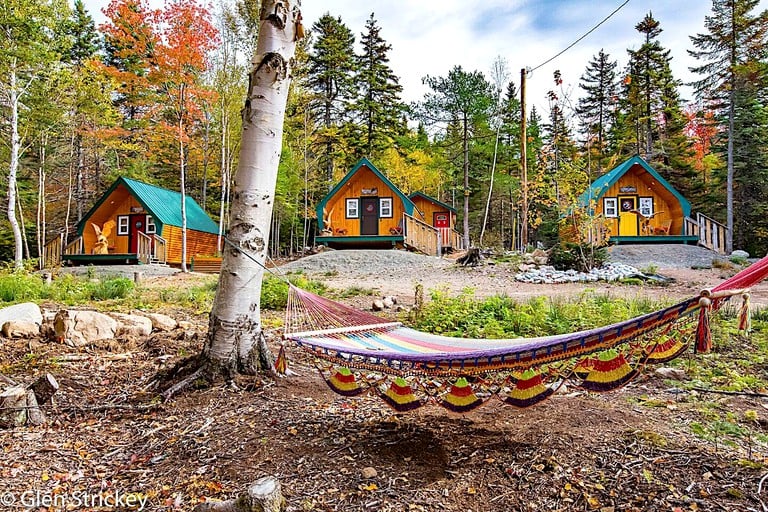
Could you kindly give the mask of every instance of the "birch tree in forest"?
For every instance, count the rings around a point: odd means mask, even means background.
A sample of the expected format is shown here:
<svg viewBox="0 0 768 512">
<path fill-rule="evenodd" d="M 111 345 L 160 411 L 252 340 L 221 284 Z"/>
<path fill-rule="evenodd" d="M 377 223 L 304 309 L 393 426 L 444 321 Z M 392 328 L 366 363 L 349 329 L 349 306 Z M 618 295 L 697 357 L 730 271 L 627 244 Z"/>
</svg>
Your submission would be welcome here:
<svg viewBox="0 0 768 512">
<path fill-rule="evenodd" d="M 277 173 L 281 152 L 284 116 L 296 41 L 303 36 L 299 0 L 264 0 L 260 14 L 260 26 L 257 48 L 251 64 L 246 100 L 242 110 L 243 126 L 240 156 L 234 181 L 229 229 L 223 251 L 223 259 L 218 288 L 210 316 L 209 331 L 198 369 L 184 381 L 170 390 L 179 389 L 203 374 L 212 377 L 230 377 L 236 373 L 251 373 L 271 367 L 272 359 L 264 341 L 260 313 L 260 294 L 274 202 Z"/>
</svg>

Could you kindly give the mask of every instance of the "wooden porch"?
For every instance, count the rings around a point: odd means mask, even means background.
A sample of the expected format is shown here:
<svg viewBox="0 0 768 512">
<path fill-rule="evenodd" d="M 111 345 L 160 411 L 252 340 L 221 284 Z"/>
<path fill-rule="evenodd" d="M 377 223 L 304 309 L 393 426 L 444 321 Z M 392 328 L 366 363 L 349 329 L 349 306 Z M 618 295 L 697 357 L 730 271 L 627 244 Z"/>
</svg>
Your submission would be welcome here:
<svg viewBox="0 0 768 512">
<path fill-rule="evenodd" d="M 609 242 L 613 244 L 634 244 L 653 243 L 699 245 L 709 249 L 719 254 L 725 254 L 725 243 L 727 230 L 726 226 L 703 214 L 698 213 L 695 218 L 685 217 L 683 235 L 655 234 L 644 234 L 637 236 L 611 236 Z"/>
<path fill-rule="evenodd" d="M 62 265 L 115 264 L 167 264 L 167 241 L 157 234 L 149 235 L 138 231 L 137 249 L 136 253 L 118 253 L 110 252 L 106 254 L 86 254 L 82 235 L 68 244 L 64 245 L 64 236 L 63 233 L 46 243 L 40 259 L 40 268 L 54 268 Z"/>
<path fill-rule="evenodd" d="M 461 234 L 450 228 L 436 228 L 408 214 L 403 214 L 401 233 L 394 233 L 387 235 L 366 235 L 362 236 L 350 235 L 316 236 L 315 243 L 335 248 L 394 248 L 400 246 L 426 254 L 439 256 L 449 250 L 461 250 L 463 247 Z"/>
</svg>

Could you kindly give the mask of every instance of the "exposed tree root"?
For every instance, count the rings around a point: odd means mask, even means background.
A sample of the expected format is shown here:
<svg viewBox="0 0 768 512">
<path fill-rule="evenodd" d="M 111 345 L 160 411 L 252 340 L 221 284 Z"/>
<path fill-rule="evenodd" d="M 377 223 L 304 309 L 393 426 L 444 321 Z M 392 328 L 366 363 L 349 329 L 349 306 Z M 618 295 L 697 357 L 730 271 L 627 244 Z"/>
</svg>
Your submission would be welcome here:
<svg viewBox="0 0 768 512">
<path fill-rule="evenodd" d="M 251 376 L 261 373 L 268 375 L 271 379 L 277 379 L 278 376 L 274 369 L 274 358 L 266 342 L 263 332 L 256 345 L 249 355 L 246 362 L 239 367 L 234 368 L 217 364 L 207 358 L 202 354 L 184 359 L 180 361 L 170 369 L 160 372 L 156 377 L 157 386 L 164 401 L 168 400 L 192 387 L 208 387 L 216 383 L 225 382 L 231 382 L 238 376 L 246 375 Z"/>
</svg>

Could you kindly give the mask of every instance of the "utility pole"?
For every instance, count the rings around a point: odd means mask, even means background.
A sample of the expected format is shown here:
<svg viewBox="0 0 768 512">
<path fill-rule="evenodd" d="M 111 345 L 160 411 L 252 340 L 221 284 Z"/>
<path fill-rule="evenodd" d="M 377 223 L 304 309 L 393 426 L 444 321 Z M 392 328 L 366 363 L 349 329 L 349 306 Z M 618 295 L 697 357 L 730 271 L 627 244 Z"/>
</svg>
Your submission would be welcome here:
<svg viewBox="0 0 768 512">
<path fill-rule="evenodd" d="M 526 78 L 527 72 L 524 67 L 521 71 L 521 85 L 520 89 L 521 99 L 521 187 L 522 194 L 521 215 L 521 247 L 524 252 L 528 244 L 528 194 L 527 171 L 527 138 L 526 115 L 526 104 L 525 100 L 526 92 Z"/>
</svg>

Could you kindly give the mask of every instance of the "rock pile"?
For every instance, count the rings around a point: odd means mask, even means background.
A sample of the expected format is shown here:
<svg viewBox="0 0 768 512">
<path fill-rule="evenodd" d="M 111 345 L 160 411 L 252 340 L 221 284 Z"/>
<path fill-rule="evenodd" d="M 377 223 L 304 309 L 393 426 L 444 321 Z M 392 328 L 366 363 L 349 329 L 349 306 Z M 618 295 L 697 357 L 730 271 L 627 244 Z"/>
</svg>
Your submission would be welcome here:
<svg viewBox="0 0 768 512">
<path fill-rule="evenodd" d="M 542 266 L 535 268 L 526 267 L 524 271 L 515 275 L 515 279 L 520 282 L 540 284 L 551 284 L 581 282 L 614 281 L 631 277 L 646 277 L 639 270 L 634 267 L 628 265 L 617 263 L 609 263 L 598 269 L 593 269 L 588 273 L 571 270 L 560 271 L 551 266 Z"/>
</svg>

